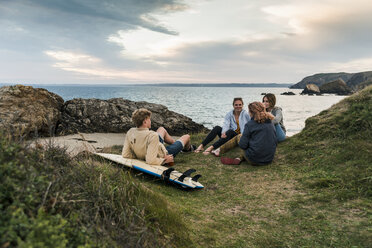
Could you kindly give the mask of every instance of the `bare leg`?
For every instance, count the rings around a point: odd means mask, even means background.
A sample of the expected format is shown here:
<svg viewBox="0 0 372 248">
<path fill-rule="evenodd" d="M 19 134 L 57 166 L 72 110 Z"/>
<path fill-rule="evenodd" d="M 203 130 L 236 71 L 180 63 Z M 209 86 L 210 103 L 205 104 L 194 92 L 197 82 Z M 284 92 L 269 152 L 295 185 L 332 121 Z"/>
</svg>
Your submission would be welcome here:
<svg viewBox="0 0 372 248">
<path fill-rule="evenodd" d="M 178 139 L 181 140 L 184 145 L 184 150 L 189 150 L 190 148 L 190 144 L 191 146 L 190 141 L 190 135 L 187 134 L 182 136 Z"/>
<path fill-rule="evenodd" d="M 161 128 L 158 128 L 156 132 L 162 137 L 165 143 L 169 144 L 173 144 L 175 141 L 168 133 L 166 129 L 163 127 L 159 127 Z"/>
</svg>

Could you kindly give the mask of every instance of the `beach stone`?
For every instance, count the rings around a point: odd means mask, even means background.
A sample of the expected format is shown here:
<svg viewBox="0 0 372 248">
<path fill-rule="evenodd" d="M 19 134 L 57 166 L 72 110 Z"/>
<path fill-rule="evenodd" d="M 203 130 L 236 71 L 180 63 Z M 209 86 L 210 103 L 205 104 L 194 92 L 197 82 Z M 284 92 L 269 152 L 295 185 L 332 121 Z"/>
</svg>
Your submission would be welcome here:
<svg viewBox="0 0 372 248">
<path fill-rule="evenodd" d="M 317 85 L 313 84 L 307 84 L 305 88 L 301 93 L 301 95 L 306 94 L 312 95 L 314 94 L 319 95 L 320 93 L 319 87 Z"/>
<path fill-rule="evenodd" d="M 41 88 L 34 88 L 30 86 L 18 85 L 11 86 L 5 86 L 0 88 L 0 128 L 10 131 L 14 136 L 24 136 L 28 137 L 33 136 L 49 136 L 54 134 L 56 125 L 61 116 L 61 110 L 64 100 L 58 95 Z"/>
<path fill-rule="evenodd" d="M 350 87 L 348 87 L 346 83 L 341 79 L 337 79 L 337 80 L 324 84 L 319 87 L 321 93 L 335 94 L 342 95 L 348 95 L 352 93 L 352 91 Z"/>
<path fill-rule="evenodd" d="M 89 133 L 98 132 L 108 132 L 119 133 L 126 132 L 135 125 L 131 121 L 132 114 L 136 109 L 145 108 L 152 112 L 152 129 L 155 130 L 162 126 L 166 128 L 171 135 L 181 135 L 187 133 L 194 133 L 208 131 L 203 125 L 196 123 L 190 118 L 169 110 L 166 106 L 162 105 L 145 102 L 136 102 L 120 98 L 115 98 L 107 100 L 93 99 L 85 99 L 77 98 L 65 102 L 62 108 L 62 116 L 57 128 L 57 134 L 62 135 L 73 134 L 79 132 Z"/>
<path fill-rule="evenodd" d="M 295 95 L 295 93 L 290 91 L 286 92 L 284 92 L 279 95 Z"/>
</svg>

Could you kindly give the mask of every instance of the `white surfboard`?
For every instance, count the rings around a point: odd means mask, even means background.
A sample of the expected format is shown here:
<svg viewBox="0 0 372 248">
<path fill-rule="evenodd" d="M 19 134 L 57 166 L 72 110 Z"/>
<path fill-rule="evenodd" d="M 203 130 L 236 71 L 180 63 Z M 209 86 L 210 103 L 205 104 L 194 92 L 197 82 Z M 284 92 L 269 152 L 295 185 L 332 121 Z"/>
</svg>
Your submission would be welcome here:
<svg viewBox="0 0 372 248">
<path fill-rule="evenodd" d="M 105 153 L 95 153 L 96 155 L 126 166 L 143 172 L 163 179 L 163 180 L 171 182 L 179 185 L 185 188 L 194 188 L 199 189 L 205 187 L 200 183 L 196 181 L 202 176 L 198 175 L 192 177 L 189 175 L 194 172 L 196 170 L 191 169 L 183 173 L 174 170 L 174 168 L 170 168 L 163 166 L 150 165 L 140 160 L 123 158 L 121 155 Z"/>
</svg>

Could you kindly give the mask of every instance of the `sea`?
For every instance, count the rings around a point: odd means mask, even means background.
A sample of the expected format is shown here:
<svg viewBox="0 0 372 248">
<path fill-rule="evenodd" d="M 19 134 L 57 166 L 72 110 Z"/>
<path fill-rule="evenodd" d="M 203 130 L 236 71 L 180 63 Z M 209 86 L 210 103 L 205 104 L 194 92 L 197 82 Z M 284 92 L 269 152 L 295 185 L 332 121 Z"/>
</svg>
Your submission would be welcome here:
<svg viewBox="0 0 372 248">
<path fill-rule="evenodd" d="M 145 101 L 165 105 L 168 109 L 187 116 L 196 122 L 202 124 L 208 128 L 212 128 L 216 125 L 222 125 L 226 113 L 232 109 L 232 100 L 236 97 L 242 97 L 244 102 L 244 107 L 246 110 L 249 103 L 255 101 L 262 101 L 262 93 L 272 93 L 276 95 L 277 99 L 277 106 L 282 107 L 284 119 L 284 124 L 287 130 L 287 136 L 291 136 L 299 132 L 304 128 L 306 119 L 317 114 L 343 99 L 345 96 L 329 95 L 316 96 L 300 95 L 301 90 L 277 87 L 211 87 L 205 86 L 191 87 L 171 86 L 173 87 L 161 86 L 132 86 L 98 86 L 66 85 L 62 86 L 52 85 L 39 85 L 33 87 L 41 87 L 59 95 L 66 101 L 75 98 L 94 98 L 106 100 L 112 98 L 122 98 L 134 101 Z M 281 95 L 282 92 L 292 91 L 297 95 Z"/>
</svg>

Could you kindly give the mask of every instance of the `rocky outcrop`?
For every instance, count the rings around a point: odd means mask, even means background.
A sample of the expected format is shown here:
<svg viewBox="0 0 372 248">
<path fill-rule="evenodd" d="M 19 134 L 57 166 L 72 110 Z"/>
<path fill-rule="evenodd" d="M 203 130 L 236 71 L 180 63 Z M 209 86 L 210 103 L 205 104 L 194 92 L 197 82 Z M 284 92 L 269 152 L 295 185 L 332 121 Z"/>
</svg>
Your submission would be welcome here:
<svg viewBox="0 0 372 248">
<path fill-rule="evenodd" d="M 31 86 L 16 85 L 14 86 L 5 86 L 0 89 L 0 127 L 9 131 L 18 136 L 28 136 L 32 133 L 37 133 L 38 135 L 47 136 L 54 132 L 57 123 L 61 116 L 61 108 L 64 102 L 64 100 L 59 96 L 44 89 L 31 87 Z"/>
<path fill-rule="evenodd" d="M 321 86 L 322 84 L 337 80 L 337 79 L 341 79 L 345 82 L 346 82 L 355 74 L 351 73 L 339 72 L 341 73 L 320 73 L 309 76 L 304 78 L 299 82 L 291 86 L 290 88 L 295 89 L 303 89 L 305 88 L 307 84 L 314 84 L 318 86 Z"/>
<path fill-rule="evenodd" d="M 345 82 L 348 87 L 355 91 L 362 89 L 369 84 L 368 82 L 372 81 L 372 71 L 364 71 L 366 72 L 352 73 L 347 73 L 343 72 L 337 73 L 321 73 L 306 77 L 299 82 L 291 86 L 290 88 L 299 89 L 304 89 L 307 84 L 314 84 L 319 87 L 324 84 L 335 81 L 339 79 Z"/>
<path fill-rule="evenodd" d="M 318 86 L 314 84 L 307 84 L 305 88 L 301 93 L 301 95 L 305 94 L 312 95 L 320 95 L 320 91 Z"/>
<path fill-rule="evenodd" d="M 284 92 L 279 95 L 295 95 L 295 93 L 290 91 L 286 92 Z"/>
<path fill-rule="evenodd" d="M 355 90 L 361 89 L 370 84 L 368 82 L 372 81 L 372 71 L 365 71 L 367 72 L 362 72 L 354 74 L 346 83 L 349 87 Z M 358 85 L 362 84 L 361 85 L 361 86 Z"/>
<path fill-rule="evenodd" d="M 321 93 L 335 94 L 342 95 L 348 95 L 352 93 L 352 91 L 346 84 L 343 80 L 339 79 L 325 84 L 324 84 L 319 87 Z"/>
<path fill-rule="evenodd" d="M 196 123 L 188 117 L 169 110 L 163 105 L 144 102 L 135 102 L 119 98 L 115 98 L 107 100 L 91 99 L 74 99 L 66 102 L 59 96 L 44 89 L 38 88 L 34 88 L 30 86 L 17 85 L 15 86 L 5 86 L 0 89 L 0 129 L 5 129 L 10 131 L 13 135 L 17 135 L 31 137 L 35 135 L 44 136 L 74 134 L 80 132 L 90 133 L 95 132 L 115 132 L 113 133 L 125 132 L 134 126 L 131 120 L 132 112 L 139 108 L 146 108 L 152 111 L 152 129 L 156 129 L 161 126 L 165 127 L 171 135 L 177 135 L 207 131 L 204 126 Z"/>
<path fill-rule="evenodd" d="M 202 125 L 193 122 L 190 118 L 172 111 L 168 110 L 168 108 L 162 105 L 145 102 L 136 102 L 119 98 L 108 99 L 110 100 L 88 99 L 74 99 L 66 102 L 62 109 L 62 117 L 60 123 L 57 128 L 57 135 L 63 135 L 81 132 L 89 133 L 96 132 L 114 132 L 116 133 L 128 131 L 133 125 L 131 120 L 131 116 L 134 110 L 141 108 L 149 109 L 152 113 L 152 129 L 156 130 L 160 126 L 165 127 L 171 135 L 181 135 L 187 133 L 206 131 L 207 129 Z"/>
</svg>

